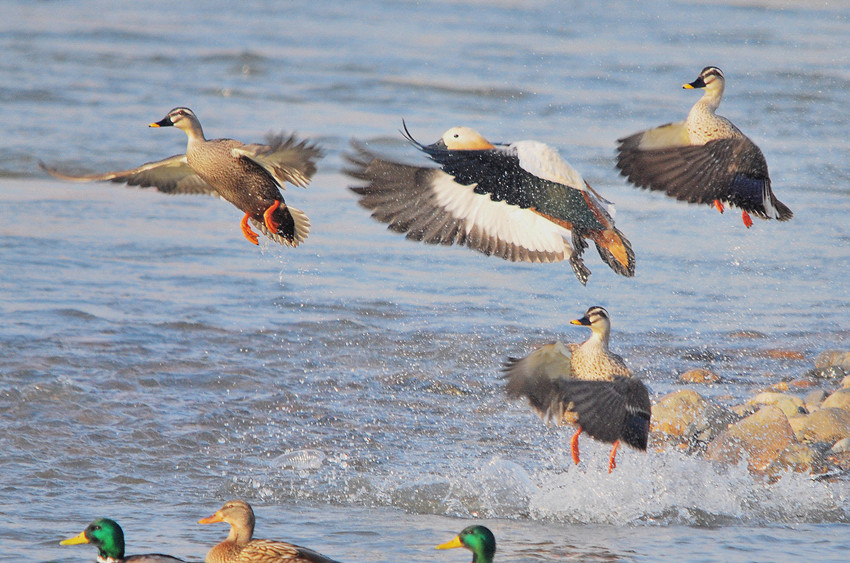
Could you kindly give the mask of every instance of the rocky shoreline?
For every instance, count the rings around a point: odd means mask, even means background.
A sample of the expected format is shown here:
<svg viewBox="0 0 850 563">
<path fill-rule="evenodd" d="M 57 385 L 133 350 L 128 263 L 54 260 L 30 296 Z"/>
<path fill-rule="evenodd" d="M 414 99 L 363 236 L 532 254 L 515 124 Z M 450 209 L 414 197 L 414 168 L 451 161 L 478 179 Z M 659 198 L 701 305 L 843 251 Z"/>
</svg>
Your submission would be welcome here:
<svg viewBox="0 0 850 563">
<path fill-rule="evenodd" d="M 834 479 L 850 476 L 850 355 L 850 351 L 835 351 L 822 352 L 815 361 L 815 367 L 798 379 L 779 383 L 761 390 L 745 403 L 728 405 L 706 398 L 692 388 L 697 385 L 719 383 L 721 378 L 707 369 L 692 370 L 681 375 L 680 381 L 690 388 L 672 392 L 658 399 L 652 407 L 651 446 L 658 450 L 673 447 L 718 463 L 735 464 L 745 461 L 751 473 L 775 480 L 788 471 L 812 474 L 813 478 Z"/>
</svg>

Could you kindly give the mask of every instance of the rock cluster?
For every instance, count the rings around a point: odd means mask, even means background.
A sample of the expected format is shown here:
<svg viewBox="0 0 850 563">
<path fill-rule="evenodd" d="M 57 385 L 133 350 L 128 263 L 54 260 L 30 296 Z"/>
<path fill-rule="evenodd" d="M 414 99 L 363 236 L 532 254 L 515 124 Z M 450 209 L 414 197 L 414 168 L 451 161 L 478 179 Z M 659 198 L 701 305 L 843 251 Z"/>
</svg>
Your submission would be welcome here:
<svg viewBox="0 0 850 563">
<path fill-rule="evenodd" d="M 779 384 L 770 389 L 758 393 L 744 404 L 724 406 L 690 389 L 675 391 L 661 398 L 653 405 L 651 429 L 654 441 L 670 444 L 701 455 L 712 461 L 735 464 L 746 461 L 750 472 L 775 477 L 788 470 L 816 474 L 850 470 L 850 374 L 850 352 L 833 351 L 823 353 L 817 358 L 815 369 L 808 372 L 805 379 Z M 692 370 L 680 378 L 681 382 L 698 383 L 715 381 L 713 374 L 704 370 Z M 799 397 L 791 389 L 806 391 Z"/>
</svg>

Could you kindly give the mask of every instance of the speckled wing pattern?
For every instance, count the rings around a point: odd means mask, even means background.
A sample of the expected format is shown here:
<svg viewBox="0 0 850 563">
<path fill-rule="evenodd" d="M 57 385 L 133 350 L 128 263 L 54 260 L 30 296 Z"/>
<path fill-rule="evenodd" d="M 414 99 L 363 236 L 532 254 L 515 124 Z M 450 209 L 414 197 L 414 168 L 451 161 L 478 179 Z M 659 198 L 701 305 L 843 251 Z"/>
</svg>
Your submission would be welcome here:
<svg viewBox="0 0 850 563">
<path fill-rule="evenodd" d="M 611 381 L 592 381 L 573 379 L 562 379 L 554 380 L 548 390 L 547 398 L 552 411 L 569 410 L 577 413 L 577 423 L 584 432 L 597 439 L 609 443 L 620 440 L 631 446 L 641 450 L 646 450 L 651 416 L 651 404 L 646 386 L 638 378 L 617 376 Z"/>
<path fill-rule="evenodd" d="M 295 135 L 278 134 L 269 136 L 266 144 L 249 144 L 236 147 L 232 149 L 233 156 L 247 158 L 258 164 L 268 172 L 283 189 L 285 181 L 299 187 L 306 187 L 312 177 L 316 172 L 316 161 L 323 156 L 323 151 L 316 145 L 304 140 L 298 141 Z"/>
<path fill-rule="evenodd" d="M 539 177 L 527 171 L 521 166 L 516 152 L 502 145 L 495 150 L 448 150 L 427 146 L 418 145 L 430 158 L 439 164 L 444 172 L 453 176 L 457 183 L 465 185 L 475 184 L 474 193 L 489 195 L 493 201 L 503 201 L 526 210 L 530 208 L 541 214 L 583 230 L 602 230 L 609 226 L 602 223 L 589 206 L 581 189 Z"/>
<path fill-rule="evenodd" d="M 388 229 L 406 234 L 407 238 L 433 244 L 461 244 L 488 255 L 493 255 L 512 261 L 539 262 L 554 262 L 564 260 L 572 250 L 564 239 L 570 232 L 537 215 L 526 213 L 504 201 L 495 201 L 490 197 L 476 193 L 473 187 L 459 184 L 448 174 L 439 169 L 402 164 L 379 158 L 358 142 L 351 141 L 355 154 L 346 156 L 350 166 L 343 171 L 351 177 L 365 181 L 367 185 L 351 188 L 358 196 L 360 205 L 372 211 L 372 218 L 388 224 Z"/>
<path fill-rule="evenodd" d="M 790 219 L 793 215 L 790 209 L 779 201 L 772 192 L 767 163 L 760 149 L 745 136 L 712 140 L 703 145 L 670 146 L 659 148 L 641 148 L 641 141 L 646 131 L 619 140 L 617 166 L 623 175 L 638 187 L 661 191 L 674 198 L 691 203 L 711 204 L 716 200 L 727 203 L 762 218 L 775 218 L 781 221 Z"/>
<path fill-rule="evenodd" d="M 339 563 L 334 560 L 324 556 L 312 550 L 284 542 L 269 540 L 253 539 L 239 553 L 238 558 L 232 563 L 281 563 L 285 562 L 298 563 Z"/>
<path fill-rule="evenodd" d="M 39 166 L 49 174 L 57 178 L 69 181 L 81 182 L 96 181 L 109 181 L 117 183 L 125 183 L 131 186 L 137 186 L 142 188 L 153 187 L 159 191 L 168 194 L 205 194 L 218 196 L 217 191 L 193 171 L 188 165 L 185 153 L 145 164 L 133 169 L 109 172 L 100 174 L 76 175 L 61 172 L 40 162 Z"/>
</svg>

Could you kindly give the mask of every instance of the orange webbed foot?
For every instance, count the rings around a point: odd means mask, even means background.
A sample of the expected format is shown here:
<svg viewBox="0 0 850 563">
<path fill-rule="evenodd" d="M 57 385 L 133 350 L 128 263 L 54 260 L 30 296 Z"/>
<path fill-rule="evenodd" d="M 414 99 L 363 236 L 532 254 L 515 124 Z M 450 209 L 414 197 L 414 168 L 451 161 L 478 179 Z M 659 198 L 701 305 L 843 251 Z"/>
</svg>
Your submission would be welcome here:
<svg viewBox="0 0 850 563">
<path fill-rule="evenodd" d="M 616 469 L 616 455 L 619 444 L 619 440 L 614 442 L 609 458 L 609 466 L 608 471 L 610 474 L 615 467 Z"/>
<path fill-rule="evenodd" d="M 742 217 L 744 225 L 749 229 L 753 224 L 753 222 L 751 218 L 747 212 L 743 210 L 742 214 Z"/>
<path fill-rule="evenodd" d="M 250 214 L 246 213 L 243 218 L 241 222 L 241 228 L 244 235 L 252 244 L 258 245 L 258 235 L 252 231 L 248 223 L 249 217 L 250 219 Z"/>
<path fill-rule="evenodd" d="M 277 210 L 281 203 L 280 201 L 276 200 L 272 205 L 267 208 L 263 215 L 265 224 L 268 229 L 273 233 L 277 233 L 279 228 L 279 224 L 272 218 L 273 213 Z"/>
<path fill-rule="evenodd" d="M 723 204 L 720 200 L 715 199 L 713 202 L 713 206 L 722 214 L 725 210 L 725 208 Z"/>
<path fill-rule="evenodd" d="M 571 448 L 572 458 L 575 464 L 578 465 L 580 461 L 578 443 L 579 435 L 583 432 L 580 426 L 571 439 Z"/>
</svg>

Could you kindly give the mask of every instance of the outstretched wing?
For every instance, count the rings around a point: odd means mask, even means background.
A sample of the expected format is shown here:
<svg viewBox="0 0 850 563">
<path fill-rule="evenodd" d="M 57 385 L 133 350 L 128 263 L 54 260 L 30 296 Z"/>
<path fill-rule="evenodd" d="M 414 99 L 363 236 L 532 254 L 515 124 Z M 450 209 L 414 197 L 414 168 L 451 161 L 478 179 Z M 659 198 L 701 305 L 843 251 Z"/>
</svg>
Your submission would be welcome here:
<svg viewBox="0 0 850 563">
<path fill-rule="evenodd" d="M 262 167 L 283 187 L 286 181 L 298 187 L 306 187 L 312 177 L 316 172 L 316 161 L 323 157 L 323 152 L 319 146 L 304 140 L 299 141 L 294 134 L 287 136 L 280 134 L 268 136 L 267 144 L 249 144 L 236 147 L 232 149 L 233 156 L 248 158 Z"/>
<path fill-rule="evenodd" d="M 488 255 L 495 255 L 511 261 L 542 262 L 560 261 L 571 255 L 572 250 L 564 238 L 570 232 L 538 215 L 504 201 L 496 201 L 487 194 L 478 193 L 472 186 L 458 183 L 455 178 L 439 169 L 406 165 L 379 158 L 359 143 L 351 141 L 356 154 L 345 156 L 351 166 L 343 171 L 350 176 L 366 182 L 366 185 L 351 188 L 359 197 L 359 204 L 372 211 L 372 217 L 387 224 L 391 230 L 406 234 L 408 238 L 434 244 L 461 244 Z"/>
<path fill-rule="evenodd" d="M 762 151 L 746 136 L 713 140 L 703 145 L 668 146 L 660 148 L 642 148 L 647 144 L 645 139 L 650 130 L 619 140 L 617 165 L 623 175 L 638 187 L 661 191 L 674 198 L 691 203 L 711 204 L 716 200 L 724 202 L 763 218 L 790 219 L 793 215 L 789 208 L 777 200 L 772 192 L 767 164 Z"/>
<path fill-rule="evenodd" d="M 559 404 L 552 410 L 552 395 L 555 379 L 574 377 L 571 365 L 571 350 L 561 342 L 554 342 L 540 347 L 523 358 L 509 357 L 503 364 L 503 377 L 506 381 L 506 391 L 509 398 L 527 398 L 531 407 L 545 421 L 554 420 L 560 424 L 564 412 Z"/>
<path fill-rule="evenodd" d="M 494 201 L 502 201 L 534 212 L 569 229 L 576 227 L 585 230 L 600 230 L 609 226 L 605 212 L 597 209 L 589 194 L 584 191 L 584 184 L 574 186 L 537 175 L 521 165 L 517 149 L 513 145 L 489 150 L 449 150 L 431 146 L 419 146 L 429 157 L 440 165 L 443 171 L 453 176 L 456 182 L 463 185 L 474 185 L 475 193 L 487 195 Z M 522 141 L 528 143 L 548 148 L 540 143 Z"/>
<path fill-rule="evenodd" d="M 99 181 L 108 181 L 142 187 L 153 187 L 161 192 L 169 194 L 200 194 L 219 195 L 216 191 L 190 168 L 185 155 L 176 155 L 159 161 L 147 163 L 134 169 L 109 172 L 101 174 L 75 175 L 61 172 L 40 162 L 39 166 L 45 171 L 54 177 L 65 180 L 78 182 Z"/>
<path fill-rule="evenodd" d="M 651 416 L 651 404 L 646 386 L 637 378 L 617 376 L 612 381 L 566 380 L 560 379 L 555 381 L 550 396 L 550 401 L 563 405 L 569 405 L 569 409 L 577 414 L 577 423 L 584 432 L 597 439 L 609 443 L 620 440 L 640 450 L 646 450 Z"/>
</svg>

